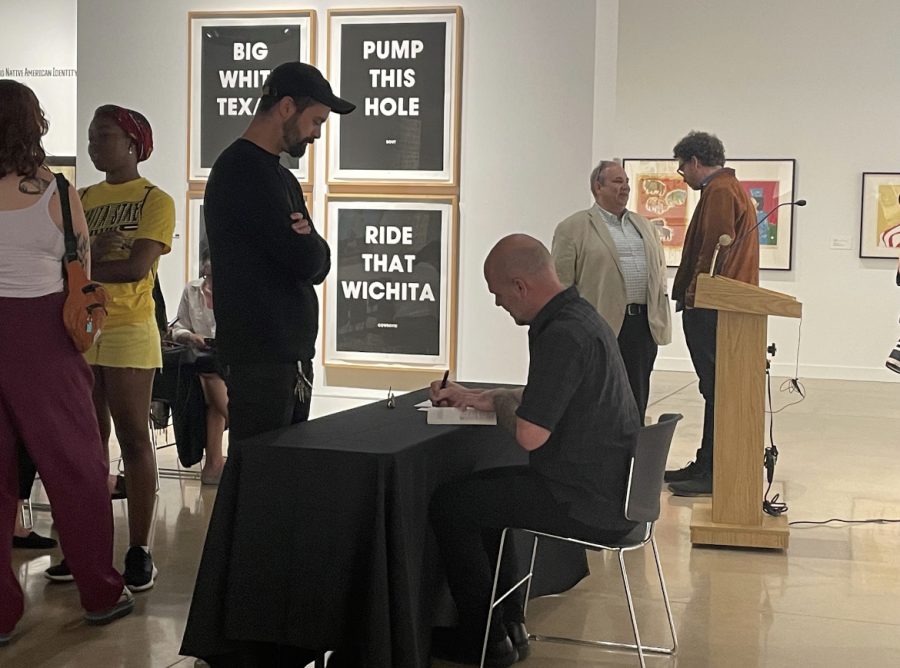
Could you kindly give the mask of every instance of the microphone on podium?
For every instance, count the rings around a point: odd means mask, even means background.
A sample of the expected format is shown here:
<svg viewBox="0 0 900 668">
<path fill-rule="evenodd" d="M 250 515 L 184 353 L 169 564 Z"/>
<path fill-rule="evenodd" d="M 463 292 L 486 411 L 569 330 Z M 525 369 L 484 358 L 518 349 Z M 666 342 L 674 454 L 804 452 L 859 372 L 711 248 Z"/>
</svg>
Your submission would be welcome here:
<svg viewBox="0 0 900 668">
<path fill-rule="evenodd" d="M 720 249 L 724 247 L 727 248 L 734 242 L 731 236 L 727 234 L 722 234 L 719 238 L 712 257 L 710 272 L 710 277 L 714 277 L 717 266 L 717 260 Z"/>
<path fill-rule="evenodd" d="M 776 211 L 783 206 L 794 206 L 801 207 L 806 206 L 807 202 L 804 198 L 795 201 L 782 203 L 773 208 L 762 217 L 755 225 L 738 236 L 732 241 L 730 236 L 726 234 L 721 235 L 713 255 L 710 272 L 711 277 L 716 275 L 717 268 L 717 263 L 720 247 L 725 248 L 724 255 L 726 255 L 734 249 L 745 237 L 753 232 Z M 724 238 L 728 240 L 727 243 L 723 243 Z"/>
</svg>

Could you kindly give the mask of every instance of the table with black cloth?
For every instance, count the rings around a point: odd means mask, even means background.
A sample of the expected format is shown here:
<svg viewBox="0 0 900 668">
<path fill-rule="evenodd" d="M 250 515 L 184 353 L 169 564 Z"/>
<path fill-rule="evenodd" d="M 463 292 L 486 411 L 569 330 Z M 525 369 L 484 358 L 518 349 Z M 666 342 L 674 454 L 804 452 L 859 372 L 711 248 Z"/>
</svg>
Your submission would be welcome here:
<svg viewBox="0 0 900 668">
<path fill-rule="evenodd" d="M 232 444 L 208 531 L 180 654 L 212 660 L 230 655 L 246 657 L 263 643 L 278 643 L 316 650 L 339 649 L 349 654 L 355 667 L 418 668 L 429 665 L 431 626 L 452 623 L 454 614 L 427 512 L 429 499 L 438 485 L 477 469 L 527 464 L 527 455 L 501 427 L 428 425 L 424 414 L 413 407 L 427 397 L 426 389 L 397 398 L 394 410 L 383 401 L 348 410 Z M 588 573 L 584 551 L 570 545 L 542 543 L 532 595 L 558 593 L 571 587 Z M 519 549 L 519 560 L 526 563 L 531 550 Z"/>
</svg>

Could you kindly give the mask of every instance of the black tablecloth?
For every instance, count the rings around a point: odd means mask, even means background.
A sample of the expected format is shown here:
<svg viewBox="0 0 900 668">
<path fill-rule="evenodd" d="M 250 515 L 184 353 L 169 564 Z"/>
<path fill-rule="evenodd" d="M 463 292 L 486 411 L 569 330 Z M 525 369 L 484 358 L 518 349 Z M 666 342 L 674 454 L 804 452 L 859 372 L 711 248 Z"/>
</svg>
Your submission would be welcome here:
<svg viewBox="0 0 900 668">
<path fill-rule="evenodd" d="M 211 520 L 180 653 L 203 658 L 248 651 L 255 642 L 273 642 L 320 650 L 340 648 L 355 655 L 357 666 L 384 668 L 417 668 L 429 665 L 430 628 L 436 623 L 446 623 L 449 598 L 427 516 L 428 501 L 439 484 L 477 469 L 527 463 L 527 454 L 499 427 L 427 425 L 425 415 L 412 407 L 426 397 L 426 390 L 399 397 L 392 411 L 381 402 L 324 417 L 232 445 Z M 569 589 L 587 573 L 584 551 L 550 543 L 541 548 L 533 596 Z"/>
</svg>

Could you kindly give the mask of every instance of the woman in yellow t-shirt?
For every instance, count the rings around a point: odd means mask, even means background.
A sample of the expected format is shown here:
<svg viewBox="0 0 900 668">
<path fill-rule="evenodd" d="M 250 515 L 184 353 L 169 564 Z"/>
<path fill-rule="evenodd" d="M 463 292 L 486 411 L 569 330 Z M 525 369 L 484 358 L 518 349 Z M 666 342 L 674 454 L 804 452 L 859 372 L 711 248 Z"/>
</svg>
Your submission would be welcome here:
<svg viewBox="0 0 900 668">
<path fill-rule="evenodd" d="M 99 106 L 89 127 L 88 152 L 96 169 L 105 173 L 105 180 L 84 190 L 81 195 L 90 233 L 93 264 L 92 278 L 104 284 L 111 298 L 106 324 L 96 343 L 84 356 L 93 369 L 95 381 L 93 399 L 106 452 L 113 421 L 121 449 L 127 490 L 130 539 L 125 561 L 124 583 L 134 592 L 152 588 L 157 573 L 148 548 L 155 493 L 155 455 L 151 443 L 148 424 L 154 370 L 161 367 L 160 338 L 154 316 L 153 287 L 160 255 L 170 252 L 175 220 L 173 199 L 138 174 L 138 163 L 149 157 L 153 147 L 151 126 L 141 113 L 113 105 Z M 65 562 L 48 570 L 50 579 L 66 579 Z"/>
</svg>

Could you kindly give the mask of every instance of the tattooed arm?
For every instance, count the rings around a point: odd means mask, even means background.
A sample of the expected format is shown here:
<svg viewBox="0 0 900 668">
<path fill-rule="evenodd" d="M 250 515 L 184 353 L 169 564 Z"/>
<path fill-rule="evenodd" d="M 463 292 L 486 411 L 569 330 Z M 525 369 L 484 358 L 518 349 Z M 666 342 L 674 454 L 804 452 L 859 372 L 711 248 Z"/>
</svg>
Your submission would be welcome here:
<svg viewBox="0 0 900 668">
<path fill-rule="evenodd" d="M 89 232 L 83 208 L 79 197 L 74 187 L 70 185 L 69 190 L 69 197 L 71 209 L 73 228 L 76 240 L 76 247 L 78 258 L 82 264 L 88 277 L 91 277 L 91 261 Z"/>
</svg>

